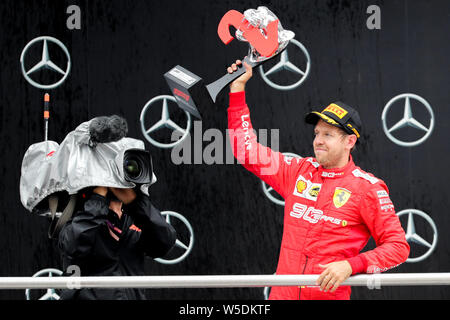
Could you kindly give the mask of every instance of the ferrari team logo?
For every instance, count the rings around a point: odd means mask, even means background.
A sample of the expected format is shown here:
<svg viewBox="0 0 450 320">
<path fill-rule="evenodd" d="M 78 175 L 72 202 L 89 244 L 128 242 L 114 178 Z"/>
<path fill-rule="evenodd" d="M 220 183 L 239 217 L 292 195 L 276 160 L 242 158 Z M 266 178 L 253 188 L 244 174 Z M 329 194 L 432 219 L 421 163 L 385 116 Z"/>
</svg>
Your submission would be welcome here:
<svg viewBox="0 0 450 320">
<path fill-rule="evenodd" d="M 349 199 L 351 195 L 351 192 L 346 189 L 338 187 L 335 190 L 333 198 L 333 203 L 337 209 L 338 208 L 339 208 L 346 204 Z"/>
</svg>

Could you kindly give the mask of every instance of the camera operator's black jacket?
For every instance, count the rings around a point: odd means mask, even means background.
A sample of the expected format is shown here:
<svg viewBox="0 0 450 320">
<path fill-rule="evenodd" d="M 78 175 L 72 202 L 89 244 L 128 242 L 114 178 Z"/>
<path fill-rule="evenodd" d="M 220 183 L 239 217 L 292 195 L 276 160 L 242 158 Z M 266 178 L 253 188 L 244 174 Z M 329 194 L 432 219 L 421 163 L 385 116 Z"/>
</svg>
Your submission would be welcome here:
<svg viewBox="0 0 450 320">
<path fill-rule="evenodd" d="M 176 240 L 176 233 L 173 227 L 165 221 L 160 212 L 150 202 L 149 197 L 139 192 L 136 199 L 130 205 L 124 205 L 121 220 L 109 207 L 109 199 L 94 193 L 89 195 L 80 210 L 76 211 L 72 219 L 64 226 L 59 235 L 59 247 L 62 253 L 64 271 L 71 265 L 78 266 L 82 276 L 131 276 L 144 275 L 144 268 L 145 256 L 156 257 L 164 256 L 172 247 Z M 61 294 L 61 299 L 101 299 L 105 300 L 128 299 L 146 299 L 143 289 L 123 288 L 104 289 L 100 288 L 84 288 L 80 289 L 65 289 Z"/>
</svg>

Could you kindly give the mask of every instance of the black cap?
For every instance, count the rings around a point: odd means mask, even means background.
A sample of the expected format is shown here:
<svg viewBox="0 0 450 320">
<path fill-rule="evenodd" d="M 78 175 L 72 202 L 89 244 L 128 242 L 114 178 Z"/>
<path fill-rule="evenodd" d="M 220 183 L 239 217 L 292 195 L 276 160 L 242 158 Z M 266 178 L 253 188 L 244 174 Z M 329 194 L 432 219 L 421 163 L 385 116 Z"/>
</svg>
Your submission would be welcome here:
<svg viewBox="0 0 450 320">
<path fill-rule="evenodd" d="M 319 119 L 321 119 L 327 123 L 340 128 L 349 134 L 355 134 L 359 140 L 361 133 L 361 129 L 362 125 L 359 114 L 356 110 L 341 101 L 331 103 L 329 106 L 328 106 L 321 112 L 314 111 L 309 113 L 305 116 L 305 121 L 310 124 L 316 125 Z"/>
</svg>

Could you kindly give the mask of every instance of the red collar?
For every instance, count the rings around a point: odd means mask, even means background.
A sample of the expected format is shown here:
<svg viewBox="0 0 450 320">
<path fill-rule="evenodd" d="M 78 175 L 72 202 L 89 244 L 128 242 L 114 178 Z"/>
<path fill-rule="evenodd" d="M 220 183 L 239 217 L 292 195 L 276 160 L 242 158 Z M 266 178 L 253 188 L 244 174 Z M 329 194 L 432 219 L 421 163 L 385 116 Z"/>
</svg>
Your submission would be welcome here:
<svg viewBox="0 0 450 320">
<path fill-rule="evenodd" d="M 348 162 L 344 167 L 338 168 L 329 169 L 325 169 L 320 165 L 318 169 L 319 171 L 319 175 L 323 178 L 338 178 L 343 176 L 352 171 L 355 167 L 351 154 Z"/>
</svg>

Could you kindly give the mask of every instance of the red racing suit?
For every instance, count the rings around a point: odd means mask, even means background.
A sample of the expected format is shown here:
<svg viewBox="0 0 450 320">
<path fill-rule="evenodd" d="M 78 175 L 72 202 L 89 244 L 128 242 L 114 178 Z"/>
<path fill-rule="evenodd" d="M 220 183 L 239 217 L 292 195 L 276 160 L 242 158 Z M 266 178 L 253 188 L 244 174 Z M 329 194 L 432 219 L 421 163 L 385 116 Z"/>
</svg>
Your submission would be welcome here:
<svg viewBox="0 0 450 320">
<path fill-rule="evenodd" d="M 349 163 L 343 168 L 327 170 L 317 163 L 314 158 L 297 158 L 287 157 L 258 143 L 250 119 L 250 113 L 245 101 L 245 92 L 230 93 L 230 104 L 228 110 L 228 125 L 231 145 L 234 155 L 243 166 L 267 183 L 285 199 L 283 235 L 276 274 L 320 274 L 324 269 L 318 266 L 335 261 L 347 260 L 352 268 L 352 274 L 382 272 L 403 263 L 409 255 L 409 246 L 405 238 L 405 234 L 389 197 L 388 188 L 384 182 L 356 166 L 351 157 Z M 298 287 L 273 287 L 269 299 L 350 299 L 351 287 L 342 285 L 333 293 L 320 291 L 318 286 Z M 360 253 L 367 243 L 371 235 L 377 244 L 375 249 Z"/>
</svg>

